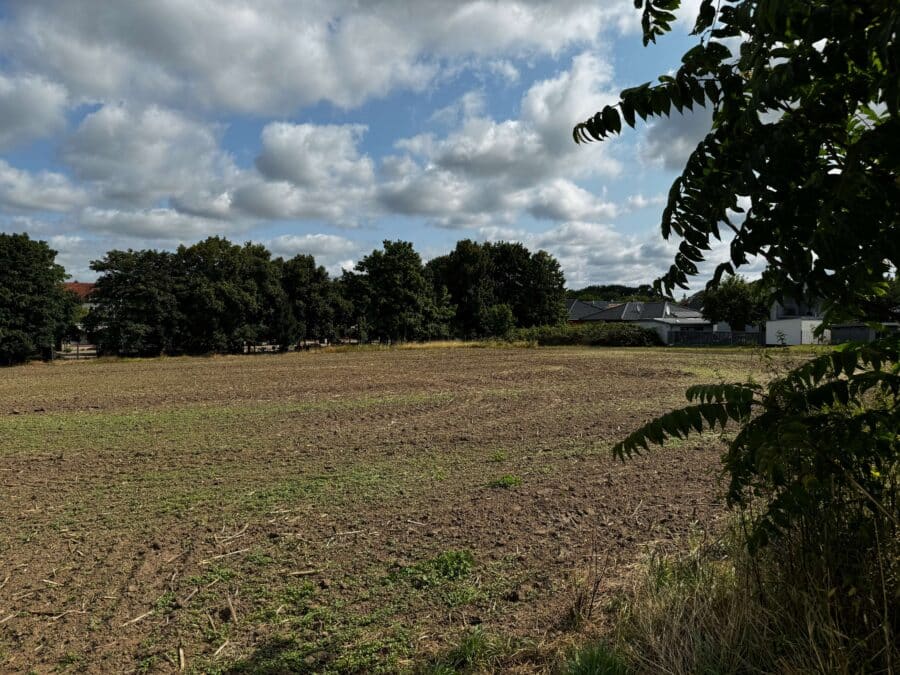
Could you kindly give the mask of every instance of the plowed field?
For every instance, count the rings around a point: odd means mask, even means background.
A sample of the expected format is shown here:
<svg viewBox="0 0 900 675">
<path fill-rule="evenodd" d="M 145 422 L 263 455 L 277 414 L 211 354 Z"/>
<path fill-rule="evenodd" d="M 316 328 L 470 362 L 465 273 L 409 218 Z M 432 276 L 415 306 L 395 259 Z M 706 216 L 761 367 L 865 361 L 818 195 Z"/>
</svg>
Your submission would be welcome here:
<svg viewBox="0 0 900 675">
<path fill-rule="evenodd" d="M 624 464 L 608 454 L 613 442 L 651 416 L 681 403 L 686 385 L 744 378 L 763 364 L 751 351 L 445 348 L 227 357 L 37 364 L 0 372 L 0 672 L 125 672 L 396 672 L 461 658 L 457 645 L 474 635 L 508 670 L 541 671 L 582 631 L 595 629 L 599 608 L 589 621 L 575 621 L 598 578 L 597 607 L 621 588 L 649 548 L 684 546 L 690 534 L 713 526 L 722 513 L 717 469 L 720 441 L 712 435 L 675 445 Z"/>
</svg>

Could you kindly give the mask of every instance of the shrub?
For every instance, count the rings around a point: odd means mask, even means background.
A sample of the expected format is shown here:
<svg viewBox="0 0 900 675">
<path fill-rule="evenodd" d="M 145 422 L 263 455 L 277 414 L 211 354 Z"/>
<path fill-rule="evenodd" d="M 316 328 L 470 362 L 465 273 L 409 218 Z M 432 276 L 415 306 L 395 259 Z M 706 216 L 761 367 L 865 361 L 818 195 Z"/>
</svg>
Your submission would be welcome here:
<svg viewBox="0 0 900 675">
<path fill-rule="evenodd" d="M 895 631 L 900 625 L 900 339 L 894 337 L 869 345 L 848 344 L 811 360 L 764 387 L 756 384 L 703 385 L 690 388 L 686 394 L 693 405 L 669 413 L 639 429 L 612 449 L 618 457 L 627 457 L 671 437 L 683 438 L 702 429 L 734 421 L 741 424 L 724 457 L 729 503 L 740 508 L 746 526 L 744 534 L 748 554 L 755 557 L 749 571 L 763 602 L 785 604 L 782 614 L 812 617 L 807 632 L 826 654 L 848 655 L 853 671 L 890 671 L 892 660 L 898 658 Z"/>
<path fill-rule="evenodd" d="M 490 482 L 487 486 L 494 488 L 501 488 L 508 489 L 522 485 L 522 479 L 518 476 L 508 474 Z"/>
</svg>

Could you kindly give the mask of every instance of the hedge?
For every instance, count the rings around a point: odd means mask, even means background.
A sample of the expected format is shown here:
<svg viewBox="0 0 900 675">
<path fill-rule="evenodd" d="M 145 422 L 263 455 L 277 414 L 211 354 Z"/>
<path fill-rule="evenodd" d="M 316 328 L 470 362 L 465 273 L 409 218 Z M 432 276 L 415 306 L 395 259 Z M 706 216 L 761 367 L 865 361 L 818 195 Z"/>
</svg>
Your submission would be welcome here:
<svg viewBox="0 0 900 675">
<path fill-rule="evenodd" d="M 513 330 L 509 337 L 511 340 L 533 342 L 541 346 L 582 345 L 591 346 L 652 346 L 662 344 L 656 331 L 628 323 L 610 323 L 598 322 L 587 324 L 567 324 L 555 326 L 542 326 Z"/>
</svg>

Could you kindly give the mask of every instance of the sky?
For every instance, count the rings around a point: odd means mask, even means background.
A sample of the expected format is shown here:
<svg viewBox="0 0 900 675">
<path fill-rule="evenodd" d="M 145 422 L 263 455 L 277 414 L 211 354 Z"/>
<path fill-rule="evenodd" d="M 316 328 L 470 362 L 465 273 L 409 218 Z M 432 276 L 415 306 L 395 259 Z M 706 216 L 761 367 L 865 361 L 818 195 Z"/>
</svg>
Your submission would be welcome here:
<svg viewBox="0 0 900 675">
<path fill-rule="evenodd" d="M 532 250 L 544 249 L 559 259 L 571 289 L 595 283 L 647 284 L 668 268 L 678 242 L 661 239 L 659 221 L 668 187 L 711 122 L 709 111 L 659 119 L 606 142 L 577 146 L 571 139 L 572 126 L 617 99 L 617 92 L 677 69 L 681 54 L 697 40 L 688 35 L 698 2 L 686 2 L 674 32 L 647 48 L 642 48 L 638 14 L 631 0 L 416 0 L 133 0 L 0 0 L 0 232 L 24 232 L 49 243 L 73 279 L 94 280 L 89 264 L 110 249 L 172 249 L 212 235 L 263 243 L 279 256 L 309 253 L 335 275 L 390 238 L 412 241 L 425 260 L 450 251 L 459 239 L 520 241 Z M 727 258 L 726 241 L 712 252 L 713 263 Z"/>
</svg>

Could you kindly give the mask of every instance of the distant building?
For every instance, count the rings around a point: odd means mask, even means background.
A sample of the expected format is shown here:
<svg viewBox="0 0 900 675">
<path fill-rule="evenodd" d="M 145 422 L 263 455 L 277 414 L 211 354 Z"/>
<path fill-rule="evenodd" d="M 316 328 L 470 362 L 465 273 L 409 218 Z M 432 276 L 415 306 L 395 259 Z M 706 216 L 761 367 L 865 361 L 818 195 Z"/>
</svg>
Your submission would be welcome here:
<svg viewBox="0 0 900 675">
<path fill-rule="evenodd" d="M 766 324 L 766 345 L 777 345 L 828 344 L 830 340 L 830 334 L 828 330 L 823 331 L 821 335 L 817 335 L 816 331 L 821 324 L 823 315 L 820 303 L 801 300 L 787 296 L 780 301 L 775 300 L 770 308 L 770 316 Z"/>
<path fill-rule="evenodd" d="M 90 302 L 89 298 L 95 287 L 94 283 L 74 281 L 70 282 L 65 282 L 64 287 L 75 294 L 81 302 L 82 306 L 90 306 Z"/>
<path fill-rule="evenodd" d="M 617 303 L 602 301 L 587 301 L 574 300 L 569 303 L 568 316 L 570 323 L 607 322 L 624 322 L 633 323 L 656 331 L 663 343 L 670 344 L 673 340 L 673 334 L 677 332 L 712 332 L 717 328 L 714 323 L 704 318 L 701 312 L 667 301 L 659 301 L 649 302 L 633 301 Z"/>
</svg>

